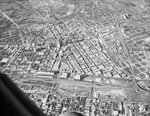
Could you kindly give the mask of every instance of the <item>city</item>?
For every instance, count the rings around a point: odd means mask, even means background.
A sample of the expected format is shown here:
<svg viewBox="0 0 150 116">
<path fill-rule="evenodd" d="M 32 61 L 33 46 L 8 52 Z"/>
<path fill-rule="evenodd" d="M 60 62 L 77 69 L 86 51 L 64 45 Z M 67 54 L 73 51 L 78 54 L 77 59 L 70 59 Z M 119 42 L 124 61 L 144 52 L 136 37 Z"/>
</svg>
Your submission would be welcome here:
<svg viewBox="0 0 150 116">
<path fill-rule="evenodd" d="M 149 9 L 150 1 L 146 0 L 92 0 L 38 0 L 30 1 L 26 0 L 20 1 L 19 0 L 13 1 L 8 0 L 4 1 L 0 2 L 0 72 L 7 74 L 16 84 L 43 112 L 49 116 L 58 116 L 63 113 L 69 111 L 73 111 L 81 113 L 86 116 L 150 116 L 150 32 L 150 13 Z"/>
</svg>

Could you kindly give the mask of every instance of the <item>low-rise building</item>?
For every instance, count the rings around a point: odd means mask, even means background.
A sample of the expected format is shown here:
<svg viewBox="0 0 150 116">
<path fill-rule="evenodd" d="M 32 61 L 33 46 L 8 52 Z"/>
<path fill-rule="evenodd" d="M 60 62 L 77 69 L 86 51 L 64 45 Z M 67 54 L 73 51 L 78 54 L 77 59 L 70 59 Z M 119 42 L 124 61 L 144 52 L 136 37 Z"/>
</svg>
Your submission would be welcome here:
<svg viewBox="0 0 150 116">
<path fill-rule="evenodd" d="M 100 83 L 101 82 L 101 78 L 95 78 L 94 82 Z"/>
<path fill-rule="evenodd" d="M 82 76 L 80 74 L 76 74 L 74 77 L 74 80 L 80 80 L 80 76 Z"/>
<path fill-rule="evenodd" d="M 7 63 L 9 59 L 10 58 L 3 58 L 0 62 L 5 63 Z"/>
<path fill-rule="evenodd" d="M 60 73 L 59 76 L 59 78 L 66 79 L 68 78 L 68 73 L 67 73 L 63 72 L 65 73 Z"/>
<path fill-rule="evenodd" d="M 54 72 L 37 72 L 37 77 L 44 78 L 53 78 L 54 74 Z"/>
</svg>

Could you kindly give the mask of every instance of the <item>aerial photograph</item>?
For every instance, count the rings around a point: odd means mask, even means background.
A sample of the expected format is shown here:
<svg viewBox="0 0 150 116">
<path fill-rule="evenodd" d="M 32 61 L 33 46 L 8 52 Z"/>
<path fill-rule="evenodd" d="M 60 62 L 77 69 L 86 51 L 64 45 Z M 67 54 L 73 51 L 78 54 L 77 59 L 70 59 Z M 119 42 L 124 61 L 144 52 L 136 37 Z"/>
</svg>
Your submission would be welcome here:
<svg viewBox="0 0 150 116">
<path fill-rule="evenodd" d="M 8 76 L 29 98 L 46 116 L 60 116 L 64 113 L 69 112 L 76 112 L 86 116 L 150 116 L 150 0 L 0 0 L 0 72 L 8 75 Z"/>
</svg>

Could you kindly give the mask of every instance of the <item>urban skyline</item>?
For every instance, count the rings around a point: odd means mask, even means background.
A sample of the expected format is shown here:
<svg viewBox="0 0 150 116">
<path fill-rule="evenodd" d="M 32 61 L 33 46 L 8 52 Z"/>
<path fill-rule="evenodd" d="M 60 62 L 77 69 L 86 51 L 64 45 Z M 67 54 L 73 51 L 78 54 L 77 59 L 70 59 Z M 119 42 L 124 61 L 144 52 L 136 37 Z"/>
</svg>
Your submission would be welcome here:
<svg viewBox="0 0 150 116">
<path fill-rule="evenodd" d="M 87 116 L 115 116 L 119 115 L 124 116 L 148 116 L 150 113 L 150 62 L 150 13 L 149 9 L 150 2 L 147 0 L 124 0 L 56 0 L 37 0 L 31 1 L 25 0 L 21 1 L 17 0 L 15 1 L 7 0 L 0 3 L 0 72 L 5 73 L 28 95 L 31 100 L 35 101 L 38 107 L 42 109 L 44 113 L 50 116 L 57 116 L 62 113 L 68 111 L 76 111 L 82 113 Z"/>
</svg>

